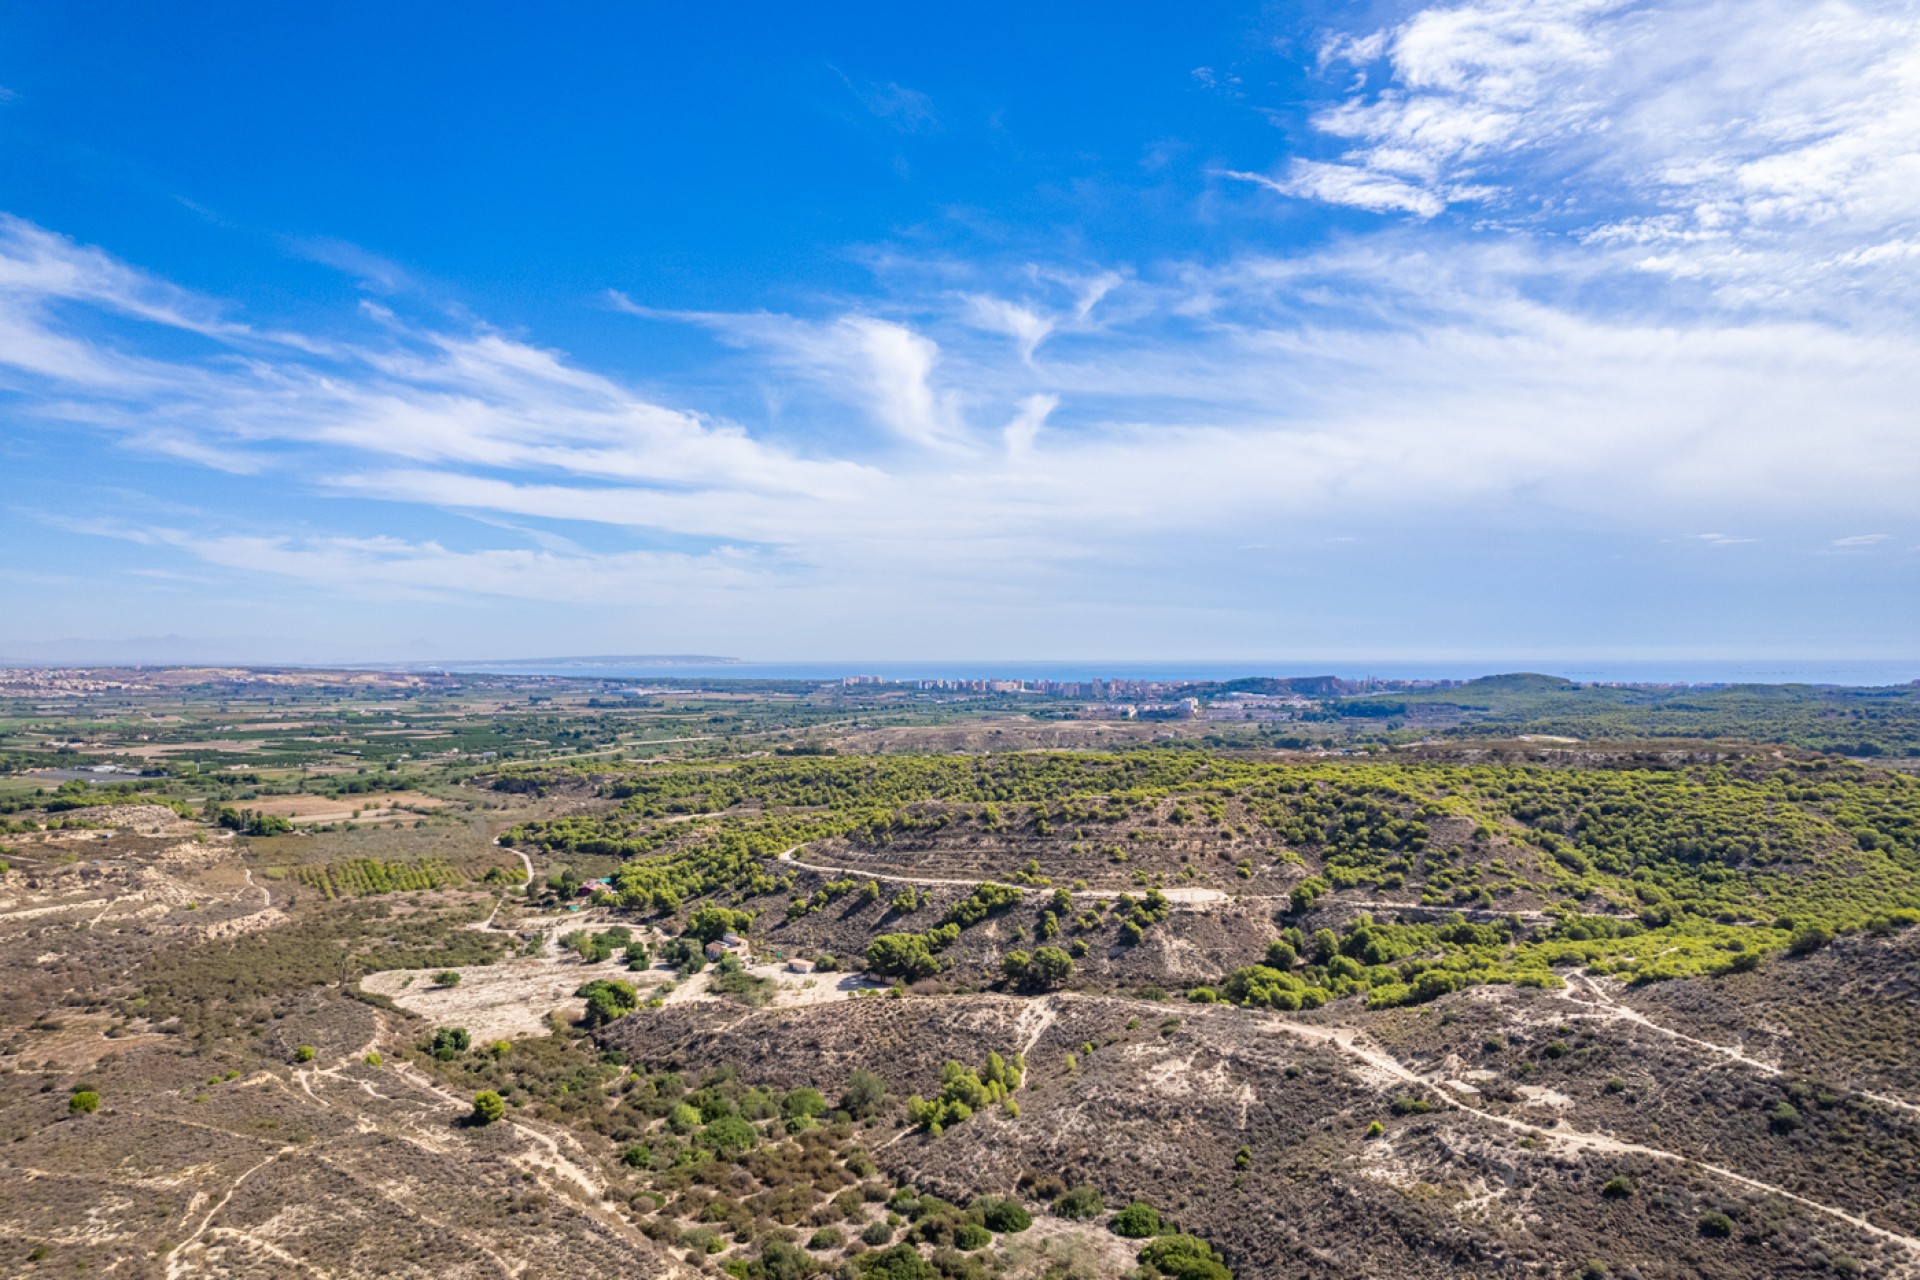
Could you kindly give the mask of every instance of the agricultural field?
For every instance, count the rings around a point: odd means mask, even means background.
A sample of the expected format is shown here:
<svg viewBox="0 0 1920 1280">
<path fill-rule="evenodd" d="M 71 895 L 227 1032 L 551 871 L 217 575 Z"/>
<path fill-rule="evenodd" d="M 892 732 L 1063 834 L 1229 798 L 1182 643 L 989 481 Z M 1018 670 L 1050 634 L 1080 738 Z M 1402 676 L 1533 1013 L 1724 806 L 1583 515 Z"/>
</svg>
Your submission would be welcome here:
<svg viewBox="0 0 1920 1280">
<path fill-rule="evenodd" d="M 1792 722 L 1716 703 L 1730 731 L 1591 742 L 1454 732 L 1280 747 L 1275 726 L 1071 720 L 1037 703 L 811 687 L 625 689 L 589 679 L 202 671 L 105 674 L 5 703 L 0 824 L 0 1273 L 42 1276 L 691 1276 L 1053 1280 L 1474 1275 L 1700 1277 L 1920 1276 L 1920 786 L 1895 753 L 1813 750 Z M 1377 695 L 1331 688 L 1316 707 Z"/>
</svg>

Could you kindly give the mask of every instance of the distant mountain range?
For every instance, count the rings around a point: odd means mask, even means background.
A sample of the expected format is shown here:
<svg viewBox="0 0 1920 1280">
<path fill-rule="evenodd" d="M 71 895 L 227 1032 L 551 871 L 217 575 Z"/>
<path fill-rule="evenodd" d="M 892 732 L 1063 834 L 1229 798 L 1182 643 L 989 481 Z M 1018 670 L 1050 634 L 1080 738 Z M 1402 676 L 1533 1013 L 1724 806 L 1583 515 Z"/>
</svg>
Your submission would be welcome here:
<svg viewBox="0 0 1920 1280">
<path fill-rule="evenodd" d="M 47 641 L 0 641 L 0 664 L 24 666 L 177 665 L 310 665 L 337 664 L 341 655 L 304 642 L 281 637 L 238 636 L 213 638 L 169 635 L 123 639 L 69 638 Z"/>
</svg>

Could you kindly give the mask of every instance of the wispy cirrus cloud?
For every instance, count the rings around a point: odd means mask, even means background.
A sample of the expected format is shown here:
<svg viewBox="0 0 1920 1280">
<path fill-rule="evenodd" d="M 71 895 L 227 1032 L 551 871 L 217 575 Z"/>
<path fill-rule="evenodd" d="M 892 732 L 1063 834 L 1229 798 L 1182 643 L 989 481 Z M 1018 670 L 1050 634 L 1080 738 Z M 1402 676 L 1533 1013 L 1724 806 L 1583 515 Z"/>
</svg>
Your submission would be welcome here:
<svg viewBox="0 0 1920 1280">
<path fill-rule="evenodd" d="M 1254 184 L 1287 196 L 1314 199 L 1376 212 L 1407 212 L 1428 219 L 1444 211 L 1454 197 L 1452 193 L 1433 190 L 1428 186 L 1394 174 L 1362 166 L 1297 159 L 1290 164 L 1284 177 L 1232 170 L 1219 171 L 1222 176 Z"/>
<path fill-rule="evenodd" d="M 1350 90 L 1311 117 L 1314 130 L 1346 148 L 1333 157 L 1295 156 L 1270 174 L 1232 173 L 1293 197 L 1427 219 L 1453 208 L 1513 226 L 1572 234 L 1593 246 L 1617 249 L 1644 271 L 1714 283 L 1752 301 L 1801 293 L 1819 276 L 1908 257 L 1920 208 L 1920 13 L 1894 0 L 1719 0 L 1705 4 L 1612 0 L 1472 0 L 1423 8 L 1388 29 L 1331 36 L 1322 46 L 1321 64 L 1330 74 L 1354 78 Z"/>
<path fill-rule="evenodd" d="M 933 99 L 926 93 L 889 81 L 857 81 L 836 67 L 832 70 L 868 113 L 899 133 L 922 133 L 938 129 L 941 120 Z"/>
<path fill-rule="evenodd" d="M 1831 538 L 1833 528 L 1908 529 L 1920 476 L 1920 328 L 1898 304 L 1920 254 L 1904 174 L 1914 25 L 1899 10 L 1765 0 L 1747 33 L 1730 6 L 1479 0 L 1328 40 L 1324 64 L 1356 85 L 1314 123 L 1342 151 L 1243 178 L 1303 198 L 1386 214 L 1375 228 L 1299 247 L 1122 261 L 913 262 L 877 254 L 875 288 L 784 312 L 659 310 L 609 292 L 614 313 L 704 330 L 721 344 L 715 365 L 638 384 L 541 342 L 450 313 L 409 315 L 405 268 L 337 249 L 312 250 L 386 295 L 313 335 L 266 323 L 17 218 L 0 224 L 0 387 L 16 423 L 84 433 L 341 509 L 339 527 L 280 528 L 253 518 L 114 520 L 83 527 L 207 570 L 294 582 L 343 597 L 372 592 L 748 611 L 773 599 L 827 619 L 901 608 L 945 633 L 997 606 L 1071 610 L 1193 591 L 1198 611 L 1238 609 L 1248 553 L 1278 572 L 1320 556 L 1482 537 L 1532 543 L 1572 536 L 1681 547 L 1727 572 L 1785 548 L 1877 546 L 1885 533 Z M 387 530 L 367 509 L 459 516 L 465 539 Z M 774 387 L 779 412 L 718 411 L 714 386 Z M 1825 566 L 1863 572 L 1893 557 L 1833 555 Z"/>
<path fill-rule="evenodd" d="M 270 343 L 222 310 L 42 232 L 12 244 L 96 268 L 83 288 L 73 267 L 33 261 L 0 267 L 17 286 L 0 294 L 0 322 L 29 338 L 0 350 L 17 408 L 211 467 L 244 468 L 305 491 L 526 520 L 592 525 L 748 554 L 766 580 L 870 580 L 928 563 L 955 580 L 1002 571 L 1010 554 L 1035 571 L 1064 574 L 1180 539 L 1318 543 L 1324 522 L 1363 509 L 1379 520 L 1572 519 L 1660 537 L 1675 508 L 1776 521 L 1905 510 L 1920 464 L 1906 409 L 1920 389 L 1920 344 L 1803 322 L 1663 324 L 1589 315 L 1529 299 L 1525 286 L 1542 265 L 1498 248 L 1449 254 L 1450 274 L 1421 268 L 1418 245 L 1348 247 L 1294 259 L 1248 259 L 1139 276 L 1064 274 L 1060 306 L 980 288 L 921 297 L 913 315 L 642 315 L 703 325 L 771 376 L 812 388 L 816 418 L 861 417 L 873 433 L 823 433 L 802 453 L 741 424 L 651 400 L 555 351 L 486 329 L 427 328 L 373 307 L 353 341 Z M 158 542 L 229 567 L 344 584 L 333 568 L 359 556 L 367 582 L 403 580 L 400 564 L 490 565 L 494 583 L 529 583 L 514 567 L 625 554 L 550 546 L 492 561 L 412 543 L 402 547 L 250 532 Z M 134 330 L 87 338 L 87 309 L 130 315 L 121 295 L 172 298 L 140 318 L 165 330 L 177 314 L 223 344 L 204 356 L 163 355 Z M 1830 413 L 1830 387 L 1849 386 L 1847 413 Z M 1115 318 L 1089 325 L 1090 296 Z M 1811 442 L 1802 425 L 1818 415 L 1824 434 Z"/>
</svg>

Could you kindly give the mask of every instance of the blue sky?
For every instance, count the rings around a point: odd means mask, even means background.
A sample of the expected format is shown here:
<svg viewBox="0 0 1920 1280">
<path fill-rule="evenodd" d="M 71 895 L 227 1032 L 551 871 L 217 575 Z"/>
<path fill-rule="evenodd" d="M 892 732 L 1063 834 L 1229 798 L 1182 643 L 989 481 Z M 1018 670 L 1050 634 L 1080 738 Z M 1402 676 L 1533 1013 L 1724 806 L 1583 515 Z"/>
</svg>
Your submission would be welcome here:
<svg viewBox="0 0 1920 1280">
<path fill-rule="evenodd" d="M 1895 2 L 1481 0 L 1467 4 L 1104 6 L 514 6 L 6 5 L 0 26 L 0 655 L 57 656 L 59 640 L 184 636 L 210 656 L 313 660 L 697 651 L 759 658 L 1914 657 L 1920 594 L 1920 6 Z"/>
</svg>

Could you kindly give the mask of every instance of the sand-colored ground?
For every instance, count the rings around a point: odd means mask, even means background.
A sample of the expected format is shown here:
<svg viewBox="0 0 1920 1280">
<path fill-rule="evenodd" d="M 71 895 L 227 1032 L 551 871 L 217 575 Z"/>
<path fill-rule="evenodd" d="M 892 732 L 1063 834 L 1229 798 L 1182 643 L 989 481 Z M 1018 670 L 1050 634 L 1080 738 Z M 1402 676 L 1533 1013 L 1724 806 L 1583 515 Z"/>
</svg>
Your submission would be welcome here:
<svg viewBox="0 0 1920 1280">
<path fill-rule="evenodd" d="M 597 913 L 530 918 L 509 929 L 487 923 L 487 931 L 542 934 L 541 952 L 534 956 L 516 956 L 494 964 L 463 967 L 459 984 L 446 988 L 433 981 L 434 970 L 392 970 L 363 978 L 362 989 L 388 998 L 437 1026 L 462 1026 L 478 1041 L 544 1034 L 549 1030 L 549 1015 L 556 1011 L 573 1021 L 584 1013 L 584 1001 L 573 993 L 584 983 L 598 978 L 632 982 L 645 1000 L 659 994 L 667 1004 L 727 999 L 709 990 L 712 968 L 684 980 L 664 965 L 633 972 L 619 956 L 599 964 L 587 964 L 558 940 L 574 930 L 598 931 L 623 922 Z M 749 965 L 749 973 L 773 982 L 772 1007 L 790 1007 L 851 998 L 864 991 L 882 989 L 887 985 L 850 973 L 796 974 L 779 960 Z M 635 938 L 656 951 L 666 938 L 653 929 L 634 929 Z"/>
<path fill-rule="evenodd" d="M 262 739 L 209 739 L 205 740 L 171 743 L 143 743 L 118 745 L 113 748 L 117 753 L 147 759 L 160 758 L 190 752 L 240 753 L 258 750 L 267 742 Z"/>
<path fill-rule="evenodd" d="M 584 1013 L 584 1001 L 573 994 L 580 985 L 597 978 L 631 981 L 644 992 L 671 981 L 674 974 L 663 968 L 635 974 L 619 958 L 600 964 L 587 964 L 578 959 L 548 955 L 510 959 L 493 965 L 460 968 L 461 982 L 455 987 L 436 986 L 429 970 L 394 970 L 371 975 L 362 980 L 362 989 L 384 996 L 436 1026 L 463 1026 L 477 1042 L 547 1033 L 549 1014 L 557 1010 L 573 1021 Z"/>
<path fill-rule="evenodd" d="M 295 823 L 372 822 L 415 815 L 419 812 L 443 807 L 447 802 L 439 798 L 410 793 L 386 793 L 335 797 L 301 794 L 263 798 L 245 805 L 260 812 L 284 817 Z"/>
</svg>

